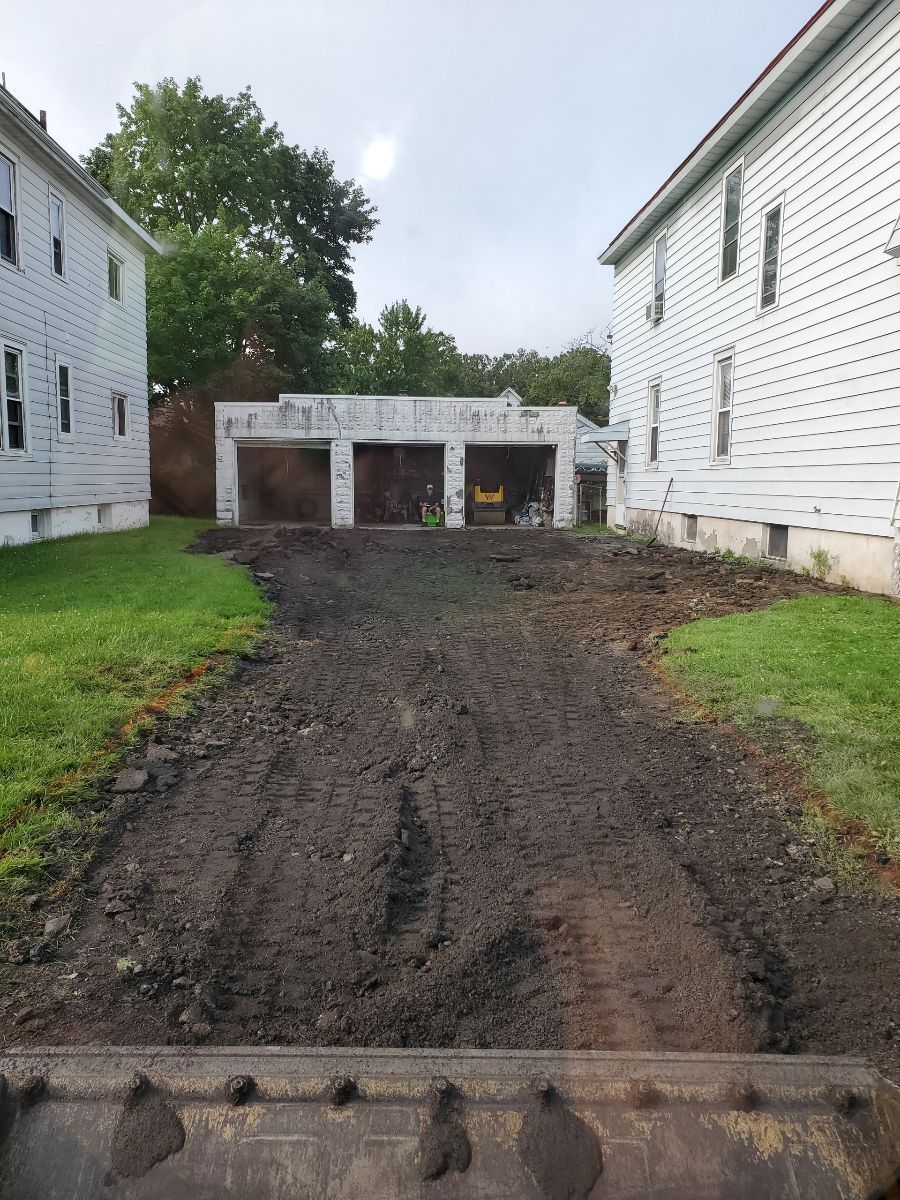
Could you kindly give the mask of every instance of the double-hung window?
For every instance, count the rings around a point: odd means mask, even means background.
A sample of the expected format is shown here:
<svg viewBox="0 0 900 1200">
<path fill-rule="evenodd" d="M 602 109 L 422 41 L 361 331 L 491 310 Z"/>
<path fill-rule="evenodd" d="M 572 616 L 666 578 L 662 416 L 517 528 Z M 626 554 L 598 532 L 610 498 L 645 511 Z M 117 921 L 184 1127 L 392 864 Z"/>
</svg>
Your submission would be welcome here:
<svg viewBox="0 0 900 1200">
<path fill-rule="evenodd" d="M 55 275 L 61 278 L 65 278 L 65 206 L 62 197 L 51 191 L 49 195 L 50 217 L 50 233 L 51 241 L 50 245 L 52 270 Z"/>
<path fill-rule="evenodd" d="M 108 293 L 110 298 L 120 304 L 124 304 L 125 286 L 125 265 L 123 260 L 111 250 L 108 250 Z"/>
<path fill-rule="evenodd" d="M 130 437 L 130 408 L 128 396 L 122 393 L 112 392 L 113 432 L 115 438 L 124 439 Z"/>
<path fill-rule="evenodd" d="M 653 254 L 653 279 L 652 300 L 650 316 L 652 320 L 657 321 L 663 318 L 665 305 L 667 246 L 667 235 L 665 231 L 655 239 Z"/>
<path fill-rule="evenodd" d="M 731 450 L 733 389 L 734 361 L 734 350 L 728 350 L 716 355 L 714 368 L 713 401 L 712 460 L 724 463 L 730 459 Z"/>
<path fill-rule="evenodd" d="M 59 433 L 63 437 L 69 436 L 73 433 L 72 390 L 72 376 L 70 364 L 58 360 L 57 365 L 57 392 Z"/>
<path fill-rule="evenodd" d="M 758 301 L 759 312 L 763 312 L 778 305 L 780 298 L 781 255 L 784 202 L 782 197 L 763 210 L 760 243 L 760 271 Z"/>
<path fill-rule="evenodd" d="M 723 178 L 722 213 L 722 234 L 720 268 L 720 280 L 724 282 L 738 273 L 741 208 L 743 177 L 743 161 L 734 166 Z"/>
<path fill-rule="evenodd" d="M 648 428 L 647 461 L 648 466 L 657 466 L 659 459 L 659 432 L 661 389 L 661 380 L 656 380 L 649 383 L 648 400 Z"/>
<path fill-rule="evenodd" d="M 27 442 L 24 363 L 22 349 L 0 344 L 0 353 L 2 353 L 2 372 L 0 372 L 0 451 L 19 453 L 24 453 L 27 449 Z"/>
<path fill-rule="evenodd" d="M 18 260 L 17 249 L 16 208 L 16 171 L 15 164 L 5 156 L 0 155 L 0 259 L 15 266 Z"/>
</svg>

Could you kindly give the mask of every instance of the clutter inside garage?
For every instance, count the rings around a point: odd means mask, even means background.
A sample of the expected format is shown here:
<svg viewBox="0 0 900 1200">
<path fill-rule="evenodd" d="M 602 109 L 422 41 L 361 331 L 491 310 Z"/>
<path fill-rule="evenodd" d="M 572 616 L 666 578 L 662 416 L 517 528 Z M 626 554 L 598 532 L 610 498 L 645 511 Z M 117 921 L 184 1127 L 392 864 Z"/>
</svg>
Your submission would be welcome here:
<svg viewBox="0 0 900 1200">
<path fill-rule="evenodd" d="M 475 444 L 466 446 L 465 518 L 468 525 L 490 525 L 551 526 L 553 518 L 555 459 L 555 447 L 543 445 L 488 446 Z"/>
<path fill-rule="evenodd" d="M 390 444 L 364 444 L 354 444 L 354 517 L 357 524 L 418 524 L 421 520 L 419 502 L 431 482 L 438 497 L 443 497 L 444 461 L 444 445 Z"/>
</svg>

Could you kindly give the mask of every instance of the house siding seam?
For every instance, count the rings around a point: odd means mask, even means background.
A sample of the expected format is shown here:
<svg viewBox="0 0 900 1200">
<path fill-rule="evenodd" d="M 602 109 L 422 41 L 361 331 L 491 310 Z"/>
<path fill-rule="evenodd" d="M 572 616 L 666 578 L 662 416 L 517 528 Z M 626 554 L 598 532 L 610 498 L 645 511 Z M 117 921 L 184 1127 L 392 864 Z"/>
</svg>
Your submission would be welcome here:
<svg viewBox="0 0 900 1200">
<path fill-rule="evenodd" d="M 0 149 L 16 163 L 19 265 L 0 264 L 0 337 L 24 347 L 28 445 L 25 456 L 0 453 L 0 514 L 7 514 L 1 541 L 31 540 L 29 513 L 72 509 L 67 518 L 46 521 L 47 537 L 97 528 L 96 505 L 107 505 L 114 528 L 146 523 L 150 486 L 144 253 L 134 238 L 123 236 L 83 197 L 71 179 L 30 150 L 4 114 L 0 113 Z M 49 190 L 65 201 L 65 275 L 57 278 L 51 266 Z M 60 438 L 56 389 L 56 360 L 70 366 L 73 426 L 72 435 Z M 126 304 L 118 305 L 107 296 L 107 247 L 126 263 Z M 123 392 L 129 396 L 132 435 L 127 439 L 113 439 L 112 392 Z M 29 515 L 28 536 L 19 537 L 20 519 Z"/>
<path fill-rule="evenodd" d="M 644 319 L 651 288 L 653 236 L 616 268 L 612 421 L 631 420 L 626 497 L 613 495 L 619 515 L 658 513 L 670 478 L 673 482 L 667 512 L 812 529 L 825 546 L 830 535 L 849 533 L 893 540 L 891 513 L 900 475 L 900 264 L 883 252 L 900 210 L 900 100 L 895 81 L 900 59 L 900 0 L 892 0 L 848 35 L 841 49 L 739 147 L 730 151 L 720 170 L 667 217 L 668 245 L 665 317 L 656 327 Z M 784 194 L 780 304 L 760 315 L 757 308 L 761 216 L 765 206 Z M 721 183 L 724 171 L 743 154 L 744 178 L 737 276 L 719 284 Z M 735 354 L 730 461 L 711 464 L 713 362 L 716 353 L 732 346 Z M 646 469 L 647 382 L 658 375 L 662 382 L 658 467 Z M 875 590 L 890 590 L 890 565 Z"/>
</svg>

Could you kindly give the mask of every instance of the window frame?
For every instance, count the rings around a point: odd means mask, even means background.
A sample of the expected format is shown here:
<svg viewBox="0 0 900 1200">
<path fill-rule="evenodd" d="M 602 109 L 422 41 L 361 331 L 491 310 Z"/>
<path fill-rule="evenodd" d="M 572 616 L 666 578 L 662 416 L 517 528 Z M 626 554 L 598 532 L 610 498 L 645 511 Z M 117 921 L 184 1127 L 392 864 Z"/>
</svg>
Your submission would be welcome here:
<svg viewBox="0 0 900 1200">
<path fill-rule="evenodd" d="M 126 263 L 124 257 L 110 246 L 107 247 L 108 259 L 107 286 L 107 296 L 110 301 L 124 308 L 126 305 Z M 114 297 L 109 290 L 109 265 L 111 261 L 117 262 L 119 270 L 119 288 L 120 294 L 119 298 Z"/>
<path fill-rule="evenodd" d="M 656 290 L 656 276 L 657 246 L 660 241 L 665 241 L 665 253 L 664 268 L 662 280 L 663 284 L 662 304 L 663 308 L 663 316 L 659 318 L 653 317 L 654 323 L 664 318 L 666 310 L 667 280 L 668 274 L 668 228 L 664 227 L 653 239 L 651 259 L 651 303 L 654 314 L 657 301 Z"/>
<path fill-rule="evenodd" d="M 720 228 L 718 270 L 718 282 L 720 286 L 730 283 L 740 275 L 740 254 L 744 191 L 746 176 L 745 156 L 741 155 L 723 173 L 721 183 L 720 208 Z M 741 188 L 739 202 L 735 268 L 732 274 L 727 276 L 723 275 L 725 243 L 726 222 L 727 180 L 739 167 L 741 171 Z"/>
<path fill-rule="evenodd" d="M 57 279 L 63 282 L 68 283 L 67 262 L 67 224 L 68 218 L 66 197 L 56 188 L 51 184 L 48 188 L 49 233 L 51 274 Z M 61 264 L 62 270 L 58 273 L 55 268 L 53 242 L 53 208 L 54 200 L 60 204 L 61 238 Z"/>
<path fill-rule="evenodd" d="M 73 375 L 71 361 L 60 356 L 56 357 L 56 388 L 57 410 L 57 432 L 60 440 L 73 440 L 75 431 Z M 62 428 L 62 399 L 60 385 L 60 373 L 62 367 L 68 371 L 68 388 L 69 426 L 68 432 Z"/>
<path fill-rule="evenodd" d="M 11 197 L 14 208 L 12 215 L 14 231 L 13 239 L 15 259 L 11 260 L 0 256 L 0 266 L 22 273 L 23 269 L 21 249 L 21 213 L 22 209 L 20 188 L 21 166 L 19 157 L 8 149 L 4 144 L 0 141 L 0 156 L 12 166 L 12 178 Z"/>
<path fill-rule="evenodd" d="M 713 359 L 712 413 L 711 426 L 710 461 L 711 466 L 729 465 L 731 461 L 733 442 L 733 421 L 736 354 L 735 347 L 730 346 L 716 352 Z M 728 360 L 731 364 L 731 387 L 728 410 L 728 450 L 726 455 L 718 455 L 719 412 L 724 411 L 720 406 L 720 366 Z"/>
<path fill-rule="evenodd" d="M 31 453 L 30 432 L 30 423 L 27 352 L 25 344 L 0 336 L 0 457 L 19 458 L 29 458 Z M 9 443 L 7 394 L 6 386 L 5 355 L 9 351 L 19 355 L 23 437 L 24 446 L 20 448 L 10 448 Z"/>
<path fill-rule="evenodd" d="M 648 381 L 647 426 L 647 432 L 645 462 L 647 469 L 656 470 L 659 465 L 661 400 L 662 376 L 656 376 Z M 652 436 L 654 427 L 656 431 L 656 458 L 651 457 L 652 447 Z M 654 390 L 656 394 L 656 423 L 653 422 L 653 402 Z"/>
<path fill-rule="evenodd" d="M 758 316 L 763 316 L 778 308 L 781 302 L 782 264 L 784 235 L 785 193 L 781 192 L 764 205 L 761 210 L 759 240 L 759 251 L 756 293 L 756 310 Z M 780 207 L 779 237 L 776 264 L 776 282 L 775 299 L 773 303 L 763 306 L 762 302 L 764 281 L 766 226 L 769 215 Z"/>
<path fill-rule="evenodd" d="M 131 439 L 131 410 L 129 394 L 113 389 L 111 393 L 113 432 L 113 438 L 117 441 L 126 441 Z M 117 401 L 120 397 L 125 400 L 125 433 L 118 433 L 119 426 Z"/>
</svg>

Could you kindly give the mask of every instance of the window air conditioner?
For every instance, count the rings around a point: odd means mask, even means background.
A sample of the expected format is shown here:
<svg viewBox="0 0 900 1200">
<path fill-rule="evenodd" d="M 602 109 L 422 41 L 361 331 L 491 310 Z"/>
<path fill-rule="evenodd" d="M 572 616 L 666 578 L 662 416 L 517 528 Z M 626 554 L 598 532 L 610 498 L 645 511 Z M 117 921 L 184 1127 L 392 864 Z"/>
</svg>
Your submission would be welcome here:
<svg viewBox="0 0 900 1200">
<path fill-rule="evenodd" d="M 655 323 L 659 322 L 663 318 L 664 312 L 664 301 L 654 301 L 647 306 L 646 313 L 646 319 Z"/>
</svg>

